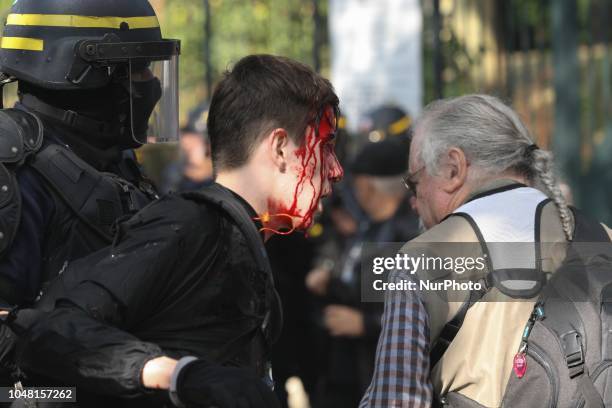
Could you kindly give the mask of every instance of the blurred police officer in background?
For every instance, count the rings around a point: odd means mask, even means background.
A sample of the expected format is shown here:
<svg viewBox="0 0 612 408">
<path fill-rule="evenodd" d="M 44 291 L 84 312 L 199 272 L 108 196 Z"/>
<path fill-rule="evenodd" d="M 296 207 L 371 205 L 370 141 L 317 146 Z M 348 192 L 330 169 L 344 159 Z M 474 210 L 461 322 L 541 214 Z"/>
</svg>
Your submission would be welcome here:
<svg viewBox="0 0 612 408">
<path fill-rule="evenodd" d="M 78 0 L 21 0 L 15 1 L 7 18 L 0 49 L 0 68 L 3 84 L 18 80 L 19 101 L 14 108 L 0 111 L 0 308 L 5 310 L 33 303 L 45 283 L 62 272 L 71 261 L 98 250 L 111 242 L 113 224 L 117 219 L 134 213 L 156 198 L 156 192 L 142 175 L 131 150 L 149 141 L 162 141 L 177 138 L 177 62 L 180 46 L 179 41 L 163 39 L 155 12 L 147 0 Z M 0 352 L 5 367 L 3 383 L 8 380 L 11 344 L 9 330 L 4 325 Z M 155 126 L 149 127 L 151 116 L 155 119 Z"/>
<path fill-rule="evenodd" d="M 389 103 L 376 108 L 368 113 L 359 124 L 358 130 L 362 137 L 362 142 L 366 142 L 376 143 L 388 139 L 399 138 L 408 139 L 410 136 L 412 121 L 412 117 L 401 108 L 393 104 Z"/>
<path fill-rule="evenodd" d="M 212 182 L 213 176 L 213 172 L 210 147 L 210 143 L 206 134 L 193 127 L 186 127 L 181 130 L 180 153 L 181 153 L 182 171 L 182 177 L 178 187 L 181 191 L 198 189 Z"/>
<path fill-rule="evenodd" d="M 209 102 L 205 100 L 199 104 L 189 114 L 187 124 L 180 131 L 180 140 L 178 148 L 178 157 L 163 169 L 160 184 L 160 191 L 164 193 L 195 190 L 206 186 L 213 182 L 213 171 L 210 140 L 206 127 L 209 110 Z"/>
<path fill-rule="evenodd" d="M 314 398 L 316 407 L 355 407 L 370 381 L 373 370 L 375 353 L 383 307 L 381 303 L 361 303 L 361 261 L 364 244 L 391 242 L 403 242 L 416 236 L 419 231 L 418 218 L 411 208 L 407 192 L 402 183 L 402 176 L 407 170 L 409 146 L 409 139 L 396 137 L 373 143 L 367 143 L 356 156 L 351 167 L 352 185 L 357 202 L 368 218 L 359 223 L 357 232 L 348 240 L 340 257 L 327 268 L 323 265 L 312 271 L 307 280 L 308 287 L 315 293 L 324 296 L 323 323 L 330 336 L 328 344 L 328 360 L 323 368 L 323 378 L 319 394 Z"/>
<path fill-rule="evenodd" d="M 323 237 L 320 241 L 316 258 L 313 263 L 314 271 L 319 270 L 320 274 L 314 273 L 309 275 L 309 285 L 317 292 L 319 277 L 325 282 L 326 271 L 331 270 L 343 251 L 347 239 L 351 237 L 357 229 L 357 225 L 368 221 L 368 217 L 356 199 L 353 179 L 352 168 L 349 167 L 344 179 L 338 184 L 322 218 L 321 224 L 325 227 Z M 401 140 L 409 146 L 412 120 L 409 114 L 400 108 L 392 104 L 386 104 L 372 110 L 360 121 L 357 134 L 353 138 L 346 137 L 339 140 L 344 143 L 337 146 L 340 161 L 344 167 L 345 162 L 353 158 L 366 145 L 392 139 Z M 346 118 L 340 118 L 340 129 L 344 128 Z M 350 138 L 352 142 L 350 146 L 346 143 Z"/>
</svg>

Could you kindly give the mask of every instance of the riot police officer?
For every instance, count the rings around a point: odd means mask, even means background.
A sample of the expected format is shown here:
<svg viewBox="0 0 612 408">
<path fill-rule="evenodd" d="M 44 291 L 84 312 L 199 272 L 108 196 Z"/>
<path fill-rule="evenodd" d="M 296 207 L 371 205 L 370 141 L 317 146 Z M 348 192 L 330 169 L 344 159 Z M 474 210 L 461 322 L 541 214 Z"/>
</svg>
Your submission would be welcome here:
<svg viewBox="0 0 612 408">
<path fill-rule="evenodd" d="M 156 193 L 140 172 L 132 150 L 147 142 L 169 140 L 177 137 L 177 72 L 180 41 L 163 39 L 155 12 L 147 0 L 81 0 L 77 2 L 68 0 L 17 0 L 12 6 L 0 45 L 0 69 L 2 85 L 17 80 L 19 101 L 14 108 L 0 110 L 0 309 L 5 310 L 33 303 L 45 283 L 62 272 L 71 262 L 111 243 L 113 223 L 118 219 L 134 213 L 156 198 Z M 2 325 L 3 334 L 0 355 L 6 366 L 11 348 L 8 329 Z M 3 382 L 7 381 L 5 368 Z"/>
</svg>

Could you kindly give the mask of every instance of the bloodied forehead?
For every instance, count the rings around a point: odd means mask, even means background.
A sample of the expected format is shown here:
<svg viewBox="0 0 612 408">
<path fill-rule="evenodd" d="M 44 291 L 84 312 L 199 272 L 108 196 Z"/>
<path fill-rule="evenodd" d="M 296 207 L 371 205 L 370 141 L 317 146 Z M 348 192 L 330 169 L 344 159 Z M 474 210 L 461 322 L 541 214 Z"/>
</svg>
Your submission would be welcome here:
<svg viewBox="0 0 612 408">
<path fill-rule="evenodd" d="M 316 136 L 324 139 L 328 138 L 336 132 L 337 128 L 337 114 L 334 108 L 328 105 L 328 106 L 321 110 L 317 117 L 315 122 L 316 130 Z"/>
</svg>

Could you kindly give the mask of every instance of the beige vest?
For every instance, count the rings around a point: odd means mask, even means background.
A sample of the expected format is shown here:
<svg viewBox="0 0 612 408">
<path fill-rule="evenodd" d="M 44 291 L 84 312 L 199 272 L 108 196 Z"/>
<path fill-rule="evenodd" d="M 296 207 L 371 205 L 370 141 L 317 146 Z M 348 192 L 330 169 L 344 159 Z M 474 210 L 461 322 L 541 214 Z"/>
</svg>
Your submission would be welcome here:
<svg viewBox="0 0 612 408">
<path fill-rule="evenodd" d="M 513 359 L 518 350 L 522 332 L 535 304 L 535 298 L 530 300 L 494 302 L 480 301 L 469 309 L 459 332 L 441 359 L 432 369 L 431 378 L 436 394 L 443 395 L 449 392 L 457 392 L 487 407 L 500 407 L 501 403 L 510 375 L 513 375 Z M 559 267 L 565 256 L 565 238 L 557 210 L 554 203 L 550 202 L 543 207 L 540 220 L 540 232 L 541 242 L 552 243 L 541 248 L 542 269 L 546 272 L 553 272 Z M 426 248 L 428 243 L 443 242 L 479 242 L 475 231 L 467 220 L 460 217 L 452 216 L 407 244 L 401 251 L 413 253 L 419 247 Z M 432 346 L 445 324 L 452 320 L 463 303 L 459 299 L 467 299 L 468 293 L 454 293 L 453 301 L 445 300 L 421 291 L 421 298 L 424 302 L 430 317 L 430 335 Z M 482 300 L 493 299 L 499 300 L 506 296 L 493 287 Z M 474 245 L 474 253 L 463 255 L 478 257 L 484 254 Z M 606 228 L 611 238 L 612 231 Z"/>
</svg>

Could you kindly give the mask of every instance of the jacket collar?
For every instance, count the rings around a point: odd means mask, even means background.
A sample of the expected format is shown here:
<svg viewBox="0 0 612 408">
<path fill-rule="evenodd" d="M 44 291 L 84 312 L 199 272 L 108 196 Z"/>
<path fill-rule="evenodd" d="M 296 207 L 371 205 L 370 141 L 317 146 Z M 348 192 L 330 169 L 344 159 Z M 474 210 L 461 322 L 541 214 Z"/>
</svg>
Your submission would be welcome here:
<svg viewBox="0 0 612 408">
<path fill-rule="evenodd" d="M 510 179 L 498 179 L 486 184 L 472 192 L 468 198 L 465 203 L 466 203 L 488 196 L 506 191 L 512 190 L 517 188 L 526 187 L 526 185 Z"/>
</svg>

